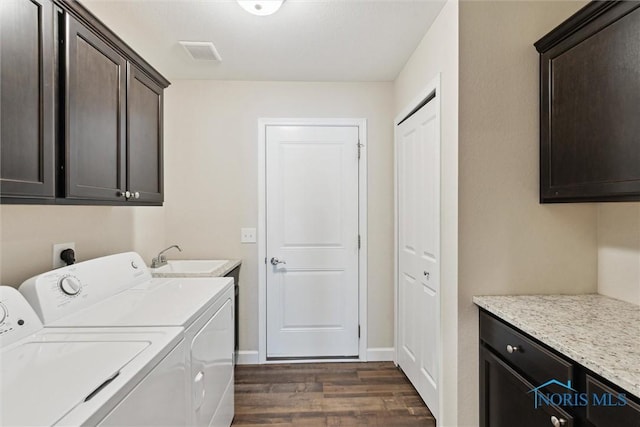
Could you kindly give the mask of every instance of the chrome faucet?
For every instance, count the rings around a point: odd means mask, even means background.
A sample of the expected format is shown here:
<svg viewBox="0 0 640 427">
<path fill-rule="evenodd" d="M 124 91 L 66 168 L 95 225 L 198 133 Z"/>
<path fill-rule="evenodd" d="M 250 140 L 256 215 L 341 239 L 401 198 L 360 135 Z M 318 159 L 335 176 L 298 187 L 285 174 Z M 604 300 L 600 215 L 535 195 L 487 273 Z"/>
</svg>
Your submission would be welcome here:
<svg viewBox="0 0 640 427">
<path fill-rule="evenodd" d="M 154 258 L 152 260 L 151 268 L 158 268 L 167 264 L 167 260 L 165 256 L 164 257 L 164 253 L 173 248 L 175 248 L 182 252 L 182 249 L 177 245 L 173 245 L 159 252 L 159 254 Z"/>
</svg>

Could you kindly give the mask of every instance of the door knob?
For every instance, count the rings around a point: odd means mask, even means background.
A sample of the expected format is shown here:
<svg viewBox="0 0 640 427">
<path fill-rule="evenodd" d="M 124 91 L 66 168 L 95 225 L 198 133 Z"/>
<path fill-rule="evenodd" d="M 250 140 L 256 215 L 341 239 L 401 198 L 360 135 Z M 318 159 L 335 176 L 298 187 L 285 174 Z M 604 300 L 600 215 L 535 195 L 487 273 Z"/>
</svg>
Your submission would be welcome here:
<svg viewBox="0 0 640 427">
<path fill-rule="evenodd" d="M 282 260 L 277 259 L 279 258 L 272 257 L 270 261 L 270 262 L 273 266 L 277 266 L 279 264 L 286 264 L 286 261 Z"/>
<path fill-rule="evenodd" d="M 520 351 L 520 348 L 517 346 L 507 345 L 506 348 L 507 352 L 510 354 L 516 353 Z"/>
<path fill-rule="evenodd" d="M 567 424 L 567 420 L 566 420 L 562 418 L 558 418 L 555 416 L 551 416 L 551 424 L 555 427 L 559 427 L 564 426 Z"/>
</svg>

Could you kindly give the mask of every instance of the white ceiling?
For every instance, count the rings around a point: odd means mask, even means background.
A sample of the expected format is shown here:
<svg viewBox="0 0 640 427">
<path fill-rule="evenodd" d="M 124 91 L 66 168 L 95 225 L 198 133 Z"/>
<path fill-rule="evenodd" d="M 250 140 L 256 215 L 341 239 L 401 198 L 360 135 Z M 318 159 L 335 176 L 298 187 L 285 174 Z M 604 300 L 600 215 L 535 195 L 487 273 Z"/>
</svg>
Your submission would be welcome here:
<svg viewBox="0 0 640 427">
<path fill-rule="evenodd" d="M 391 81 L 395 78 L 442 8 L 446 0 L 287 0 L 276 14 L 265 17 L 254 16 L 246 12 L 233 0 L 81 0 L 83 4 L 164 75 L 170 79 L 263 80 L 290 81 Z M 223 59 L 221 63 L 194 61 L 177 42 L 184 41 L 212 41 Z"/>
</svg>

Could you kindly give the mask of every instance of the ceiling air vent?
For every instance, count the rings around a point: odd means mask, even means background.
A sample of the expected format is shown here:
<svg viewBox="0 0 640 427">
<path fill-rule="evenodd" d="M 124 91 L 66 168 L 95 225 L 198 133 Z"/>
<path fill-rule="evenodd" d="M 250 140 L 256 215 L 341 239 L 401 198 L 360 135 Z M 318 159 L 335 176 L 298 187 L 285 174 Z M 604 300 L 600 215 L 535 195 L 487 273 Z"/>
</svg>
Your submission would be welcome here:
<svg viewBox="0 0 640 427">
<path fill-rule="evenodd" d="M 221 57 L 215 47 L 213 43 L 209 42 L 202 42 L 180 41 L 180 43 L 187 52 L 192 59 L 196 60 L 217 61 L 221 61 Z"/>
</svg>

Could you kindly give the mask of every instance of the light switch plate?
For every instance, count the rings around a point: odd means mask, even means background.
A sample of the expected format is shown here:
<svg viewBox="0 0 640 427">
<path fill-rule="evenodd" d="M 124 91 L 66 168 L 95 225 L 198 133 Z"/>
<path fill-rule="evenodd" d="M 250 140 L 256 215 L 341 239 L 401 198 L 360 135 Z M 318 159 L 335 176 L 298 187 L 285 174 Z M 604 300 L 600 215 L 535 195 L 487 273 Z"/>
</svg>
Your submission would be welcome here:
<svg viewBox="0 0 640 427">
<path fill-rule="evenodd" d="M 69 248 L 75 250 L 75 242 L 70 242 L 68 243 L 64 243 L 54 244 L 52 252 L 52 265 L 54 269 L 66 266 L 65 262 L 59 257 L 62 251 Z"/>
<path fill-rule="evenodd" d="M 241 243 L 256 243 L 256 228 L 241 228 Z"/>
</svg>

